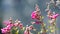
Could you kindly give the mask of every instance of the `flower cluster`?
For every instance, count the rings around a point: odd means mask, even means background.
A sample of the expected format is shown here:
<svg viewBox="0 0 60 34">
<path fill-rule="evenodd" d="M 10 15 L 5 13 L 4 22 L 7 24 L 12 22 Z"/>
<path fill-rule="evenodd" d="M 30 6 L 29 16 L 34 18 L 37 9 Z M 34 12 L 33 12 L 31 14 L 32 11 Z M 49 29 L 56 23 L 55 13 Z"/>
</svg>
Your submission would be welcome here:
<svg viewBox="0 0 60 34">
<path fill-rule="evenodd" d="M 34 29 L 33 28 L 33 26 L 32 25 L 28 26 L 27 24 L 26 29 L 24 32 L 24 34 L 31 34 L 30 30 Z"/>
<path fill-rule="evenodd" d="M 55 19 L 60 15 L 54 12 L 53 13 L 50 11 L 48 11 L 48 15 L 47 16 L 52 19 Z"/>
<path fill-rule="evenodd" d="M 10 31 L 13 25 L 13 24 L 8 21 L 5 21 L 5 24 L 7 22 L 8 23 L 10 24 L 6 24 L 8 25 L 4 28 L 0 30 L 2 30 L 2 33 L 6 33 Z"/>
<path fill-rule="evenodd" d="M 36 3 L 35 11 L 33 11 L 31 15 L 32 19 L 34 19 L 36 24 L 41 24 L 42 22 L 42 17 L 41 12 L 38 5 Z"/>
<path fill-rule="evenodd" d="M 14 30 L 17 30 L 15 33 L 18 34 L 20 28 L 21 30 L 25 31 L 23 32 L 24 34 L 33 34 L 31 33 L 31 30 L 33 30 L 36 31 L 36 29 L 33 27 L 34 24 L 40 24 L 41 25 L 41 31 L 38 32 L 38 34 L 42 33 L 41 34 L 46 34 L 47 33 L 46 31 L 48 31 L 45 27 L 46 24 L 44 24 L 44 22 L 43 22 L 43 16 L 41 15 L 41 12 L 38 5 L 36 4 L 35 11 L 32 12 L 31 17 L 33 20 L 35 20 L 34 22 L 32 22 L 32 25 L 29 26 L 28 25 L 25 27 L 23 25 L 20 20 L 20 21 L 18 19 L 14 23 L 11 17 L 10 18 L 9 20 L 3 22 L 4 25 L 6 25 L 6 27 L 5 28 L 3 28 L 1 30 L 3 34 L 13 34 L 11 33 L 14 28 Z M 51 10 L 49 9 L 49 3 L 47 8 L 46 11 L 47 11 L 47 16 L 49 17 L 49 20 L 50 22 L 49 22 L 51 27 L 49 27 L 50 28 L 49 31 L 51 30 L 51 32 L 54 32 L 55 26 L 56 26 L 55 23 L 57 17 L 60 15 L 54 12 L 51 12 Z M 18 30 L 17 29 L 18 29 Z"/>
<path fill-rule="evenodd" d="M 16 20 L 15 23 L 12 23 L 12 20 L 10 20 L 2 22 L 6 25 L 6 27 L 1 29 L 2 31 L 2 33 L 6 33 L 11 31 L 12 29 L 12 27 L 19 27 L 21 29 L 23 28 L 23 24 L 19 22 L 21 21 Z M 10 17 L 10 19 L 11 19 L 11 18 Z"/>
<path fill-rule="evenodd" d="M 33 11 L 31 15 L 32 19 L 39 19 L 40 17 L 40 11 L 39 13 L 40 10 L 38 5 L 36 3 L 36 11 Z"/>
<path fill-rule="evenodd" d="M 8 34 L 6 33 L 10 34 L 12 29 L 14 28 L 15 30 L 17 26 L 18 27 L 22 30 L 23 29 L 24 29 L 23 24 L 20 22 L 22 21 L 16 20 L 15 23 L 13 23 L 11 18 L 7 21 L 2 22 L 6 25 L 6 27 L 1 29 L 1 30 L 3 34 Z M 30 27 L 27 26 L 25 31 L 24 32 L 24 34 L 31 34 L 27 32 L 30 32 L 30 30 L 33 30 L 33 25 L 28 26 Z"/>
</svg>

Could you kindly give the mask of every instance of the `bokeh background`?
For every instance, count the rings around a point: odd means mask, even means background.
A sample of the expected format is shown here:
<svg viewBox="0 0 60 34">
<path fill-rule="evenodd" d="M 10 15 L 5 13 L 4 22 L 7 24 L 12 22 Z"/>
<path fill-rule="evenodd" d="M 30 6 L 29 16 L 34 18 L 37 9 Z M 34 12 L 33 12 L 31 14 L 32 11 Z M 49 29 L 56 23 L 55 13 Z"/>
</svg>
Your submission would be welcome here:
<svg viewBox="0 0 60 34">
<path fill-rule="evenodd" d="M 17 19 L 21 20 L 24 25 L 24 26 L 29 25 L 32 23 L 30 22 L 34 20 L 31 19 L 31 14 L 35 9 L 35 4 L 38 4 L 40 9 L 41 9 L 42 15 L 44 16 L 44 20 L 43 20 L 45 24 L 46 22 L 47 27 L 48 25 L 48 19 L 46 15 L 48 14 L 45 12 L 46 7 L 48 6 L 45 4 L 51 0 L 0 0 L 0 29 L 3 27 L 2 21 L 3 23 L 4 20 L 8 20 L 10 16 L 11 17 L 12 17 L 14 21 Z M 56 23 L 57 25 L 58 30 L 57 33 L 59 34 L 60 32 L 60 15 L 57 19 Z M 52 11 L 56 11 L 55 12 L 60 14 L 60 9 L 56 7 L 55 9 L 53 6 L 54 5 L 50 6 Z M 35 25 L 37 24 L 33 25 L 38 29 L 39 32 L 40 26 L 41 25 Z M 1 34 L 1 30 L 0 30 L 0 34 Z M 55 1 L 57 0 L 53 0 Z"/>
</svg>

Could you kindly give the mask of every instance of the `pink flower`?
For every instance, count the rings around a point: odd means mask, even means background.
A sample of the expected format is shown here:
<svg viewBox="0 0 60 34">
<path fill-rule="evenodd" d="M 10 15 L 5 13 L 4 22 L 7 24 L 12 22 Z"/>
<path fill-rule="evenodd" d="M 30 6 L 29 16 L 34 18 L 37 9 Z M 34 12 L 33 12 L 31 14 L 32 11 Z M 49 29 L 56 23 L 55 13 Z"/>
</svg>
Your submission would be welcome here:
<svg viewBox="0 0 60 34">
<path fill-rule="evenodd" d="M 26 31 L 25 29 L 24 34 L 30 34 L 30 32 L 29 27 L 26 27 Z"/>
<path fill-rule="evenodd" d="M 35 21 L 35 24 L 41 24 L 43 22 L 39 21 Z"/>
<path fill-rule="evenodd" d="M 10 21 L 6 20 L 8 21 L 3 21 L 3 24 L 6 25 L 10 24 Z"/>
<path fill-rule="evenodd" d="M 6 33 L 12 29 L 10 28 L 6 27 L 2 29 L 1 28 L 2 33 Z"/>
<path fill-rule="evenodd" d="M 30 31 L 26 31 L 25 29 L 24 34 L 30 34 Z"/>
<path fill-rule="evenodd" d="M 31 22 L 32 25 L 36 23 L 35 22 Z"/>
<path fill-rule="evenodd" d="M 7 30 L 12 30 L 10 29 L 14 26 L 11 24 L 9 25 L 7 25 Z"/>
<path fill-rule="evenodd" d="M 23 27 L 23 24 L 19 24 L 20 29 L 24 28 Z"/>
<path fill-rule="evenodd" d="M 33 28 L 32 24 L 31 26 L 30 24 L 29 29 L 32 30 Z"/>
<path fill-rule="evenodd" d="M 59 15 L 60 14 L 57 14 L 53 15 L 53 18 L 57 18 Z"/>
<path fill-rule="evenodd" d="M 39 19 L 40 17 L 38 15 L 37 11 L 34 11 L 34 13 L 33 11 L 31 15 L 32 19 Z"/>
<path fill-rule="evenodd" d="M 6 33 L 11 30 L 11 29 L 13 25 L 12 23 L 11 23 L 6 26 L 8 27 L 6 27 L 2 29 L 1 28 L 2 33 Z"/>
<path fill-rule="evenodd" d="M 36 17 L 36 12 L 34 11 L 31 15 L 32 19 L 35 19 Z"/>
<path fill-rule="evenodd" d="M 20 23 L 13 23 L 15 24 L 13 25 L 17 27 L 19 24 Z"/>
<path fill-rule="evenodd" d="M 1 28 L 2 33 L 6 33 L 7 31 L 4 27 L 2 30 Z"/>
<path fill-rule="evenodd" d="M 11 23 L 6 26 L 7 30 L 11 30 L 11 29 L 13 26 L 13 24 Z"/>
<path fill-rule="evenodd" d="M 56 15 L 49 16 L 50 18 L 55 19 L 60 15 L 58 14 L 54 14 Z"/>
<path fill-rule="evenodd" d="M 27 32 L 25 29 L 24 34 L 28 34 L 28 30 Z"/>
</svg>

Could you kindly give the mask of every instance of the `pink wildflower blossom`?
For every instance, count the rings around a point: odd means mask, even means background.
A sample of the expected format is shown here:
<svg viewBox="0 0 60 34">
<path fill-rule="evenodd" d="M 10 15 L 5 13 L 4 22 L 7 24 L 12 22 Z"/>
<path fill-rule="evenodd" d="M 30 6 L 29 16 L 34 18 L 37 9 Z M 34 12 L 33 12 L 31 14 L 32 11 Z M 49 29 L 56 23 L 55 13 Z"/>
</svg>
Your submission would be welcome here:
<svg viewBox="0 0 60 34">
<path fill-rule="evenodd" d="M 29 27 L 26 27 L 26 31 L 25 29 L 24 34 L 30 34 L 30 32 Z"/>
<path fill-rule="evenodd" d="M 40 17 L 37 12 L 38 11 L 34 11 L 34 13 L 33 11 L 31 15 L 32 19 L 39 19 Z"/>
<path fill-rule="evenodd" d="M 3 21 L 3 24 L 7 25 L 10 24 L 10 21 L 6 20 L 8 21 Z"/>
<path fill-rule="evenodd" d="M 31 31 L 33 28 L 33 26 L 31 25 L 29 27 Z"/>
<path fill-rule="evenodd" d="M 55 19 L 60 15 L 58 14 L 54 14 L 56 15 L 49 16 L 50 18 Z"/>
<path fill-rule="evenodd" d="M 20 23 L 19 26 L 21 30 L 23 28 L 23 24 Z"/>
</svg>

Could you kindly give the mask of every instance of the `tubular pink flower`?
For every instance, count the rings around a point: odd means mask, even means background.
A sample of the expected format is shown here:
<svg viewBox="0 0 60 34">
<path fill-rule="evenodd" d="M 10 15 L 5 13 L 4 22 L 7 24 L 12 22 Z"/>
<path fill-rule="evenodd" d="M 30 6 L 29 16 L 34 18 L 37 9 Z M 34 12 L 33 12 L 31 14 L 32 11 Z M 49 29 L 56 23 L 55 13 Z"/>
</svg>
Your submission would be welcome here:
<svg viewBox="0 0 60 34">
<path fill-rule="evenodd" d="M 57 18 L 59 15 L 60 14 L 57 14 L 53 15 L 53 18 Z"/>
<path fill-rule="evenodd" d="M 14 24 L 8 24 L 6 27 L 1 29 L 2 33 L 6 33 L 11 30 L 11 29 L 13 25 Z"/>
<path fill-rule="evenodd" d="M 6 33 L 12 29 L 8 27 L 4 27 L 6 28 L 1 29 L 2 33 Z"/>
<path fill-rule="evenodd" d="M 56 15 L 49 16 L 50 18 L 55 19 L 60 15 L 58 14 L 54 14 Z"/>
<path fill-rule="evenodd" d="M 30 24 L 29 29 L 32 30 L 33 28 L 32 24 L 31 26 Z"/>
<path fill-rule="evenodd" d="M 34 19 L 38 16 L 36 16 L 36 12 L 34 11 L 31 15 L 32 19 Z"/>
<path fill-rule="evenodd" d="M 33 20 L 34 19 L 39 19 L 39 17 L 36 11 L 32 12 L 31 16 Z"/>
<path fill-rule="evenodd" d="M 25 29 L 24 34 L 28 34 L 28 33 Z"/>
<path fill-rule="evenodd" d="M 24 28 L 23 27 L 23 24 L 19 24 L 20 29 Z"/>
<path fill-rule="evenodd" d="M 25 29 L 24 34 L 30 34 L 30 32 L 29 27 L 26 27 L 26 31 Z"/>
<path fill-rule="evenodd" d="M 7 31 L 4 27 L 2 30 L 1 28 L 2 33 L 6 33 Z"/>
</svg>

